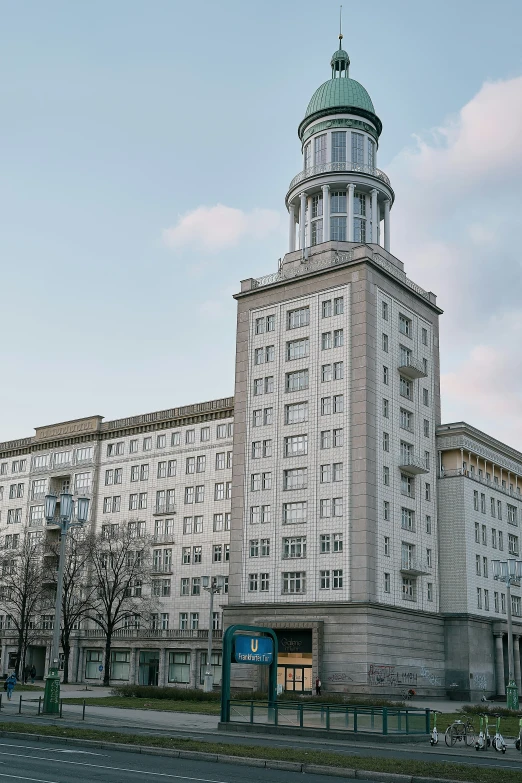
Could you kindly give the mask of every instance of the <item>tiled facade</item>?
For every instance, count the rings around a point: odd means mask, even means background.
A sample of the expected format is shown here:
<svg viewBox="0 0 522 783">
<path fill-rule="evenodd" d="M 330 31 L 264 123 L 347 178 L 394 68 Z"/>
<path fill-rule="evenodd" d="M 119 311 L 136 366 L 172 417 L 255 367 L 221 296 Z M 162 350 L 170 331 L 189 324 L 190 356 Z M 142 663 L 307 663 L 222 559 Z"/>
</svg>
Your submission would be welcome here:
<svg viewBox="0 0 522 783">
<path fill-rule="evenodd" d="M 200 685 L 200 669 L 206 654 L 209 624 L 209 597 L 200 584 L 202 575 L 228 575 L 233 427 L 233 402 L 231 398 L 116 421 L 103 422 L 101 416 L 37 429 L 35 437 L 0 444 L 0 516 L 4 550 L 15 555 L 25 531 L 44 542 L 43 508 L 45 493 L 70 489 L 74 496 L 85 495 L 91 499 L 89 526 L 97 532 L 110 525 L 129 526 L 136 538 L 148 537 L 152 551 L 152 584 L 147 586 L 157 598 L 157 608 L 148 628 L 123 627 L 115 636 L 115 679 L 145 680 Z M 71 665 L 73 679 L 98 680 L 103 646 L 101 631 L 86 620 L 75 634 Z M 34 618 L 42 633 L 28 653 L 41 674 L 49 654 L 49 633 L 45 634 L 45 620 Z M 223 594 L 216 595 L 212 623 L 218 664 L 222 628 L 222 610 L 228 599 L 228 583 Z M 9 656 L 15 648 L 8 618 L 0 610 L 3 668 L 9 667 Z"/>
</svg>

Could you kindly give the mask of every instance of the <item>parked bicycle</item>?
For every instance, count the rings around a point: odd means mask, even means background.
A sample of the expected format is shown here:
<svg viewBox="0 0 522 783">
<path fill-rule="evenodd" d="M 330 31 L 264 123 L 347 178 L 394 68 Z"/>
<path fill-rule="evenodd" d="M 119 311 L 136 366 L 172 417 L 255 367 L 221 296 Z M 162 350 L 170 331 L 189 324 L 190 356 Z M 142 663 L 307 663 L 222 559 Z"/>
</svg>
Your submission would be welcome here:
<svg viewBox="0 0 522 783">
<path fill-rule="evenodd" d="M 446 729 L 445 736 L 445 742 L 448 747 L 453 746 L 458 742 L 462 743 L 468 746 L 473 746 L 475 743 L 475 731 L 473 726 L 469 717 L 465 716 L 465 720 L 456 720 Z"/>
<path fill-rule="evenodd" d="M 504 739 L 500 731 L 500 719 L 501 719 L 499 714 L 494 714 L 494 717 L 496 717 L 496 731 L 494 736 L 492 740 L 492 744 L 493 748 L 499 752 L 506 753 L 506 744 Z"/>
<path fill-rule="evenodd" d="M 433 746 L 437 745 L 439 740 L 437 726 L 437 715 L 442 714 L 441 711 L 432 710 L 433 716 L 433 728 L 430 737 L 430 744 Z"/>
</svg>

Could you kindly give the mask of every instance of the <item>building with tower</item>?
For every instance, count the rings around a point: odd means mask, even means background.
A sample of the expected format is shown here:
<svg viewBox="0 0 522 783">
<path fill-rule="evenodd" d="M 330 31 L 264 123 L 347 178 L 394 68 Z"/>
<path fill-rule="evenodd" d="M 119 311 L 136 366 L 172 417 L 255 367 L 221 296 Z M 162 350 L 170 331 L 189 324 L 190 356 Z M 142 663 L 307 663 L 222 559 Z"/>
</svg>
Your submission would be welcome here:
<svg viewBox="0 0 522 783">
<path fill-rule="evenodd" d="M 0 662 L 3 674 L 12 669 L 17 654 L 15 629 L 5 605 L 2 578 L 13 567 L 25 538 L 47 559 L 53 531 L 44 525 L 44 495 L 65 490 L 90 497 L 90 527 L 96 532 L 123 526 L 151 546 L 152 577 L 139 588 L 155 597 L 155 608 L 150 617 L 127 617 L 114 635 L 112 681 L 202 688 L 211 636 L 214 683 L 220 684 L 222 627 L 239 622 L 273 627 L 279 639 L 279 684 L 288 691 L 309 692 L 318 675 L 327 691 L 397 695 L 410 686 L 423 695 L 453 695 L 463 700 L 505 691 L 507 675 L 507 591 L 493 579 L 491 560 L 520 557 L 519 526 L 522 515 L 522 454 L 465 423 L 440 424 L 439 309 L 435 295 L 413 282 L 392 252 L 390 218 L 395 196 L 388 176 L 376 166 L 382 123 L 365 88 L 349 76 L 350 56 L 340 47 L 331 58 L 331 77 L 316 90 L 297 129 L 304 163 L 285 194 L 289 219 L 288 250 L 275 272 L 242 281 L 237 301 L 235 396 L 111 421 L 96 416 L 37 428 L 33 436 L 0 443 Z M 74 631 L 69 668 L 73 682 L 98 682 L 105 640 L 93 621 L 82 620 Z M 48 667 L 53 617 L 48 613 L 32 618 L 28 660 L 41 676 Z M 520 690 L 522 617 L 520 584 L 512 585 L 514 675 Z M 250 688 L 261 687 L 259 667 L 233 667 L 233 685 Z M 224 586 L 211 608 L 205 581 L 222 575 Z"/>
<path fill-rule="evenodd" d="M 277 630 L 281 641 L 280 682 L 287 690 L 302 680 L 309 690 L 316 671 L 326 683 L 348 684 L 355 693 L 394 680 L 406 685 L 417 683 L 419 670 L 429 671 L 433 681 L 444 682 L 444 624 L 439 612 L 436 471 L 436 427 L 440 422 L 438 317 L 437 298 L 408 279 L 401 261 L 390 253 L 390 212 L 394 197 L 389 178 L 376 167 L 381 124 L 366 90 L 349 76 L 349 55 L 340 48 L 331 59 L 331 78 L 315 90 L 298 130 L 304 168 L 291 182 L 286 198 L 290 224 L 289 249 L 276 274 L 242 281 L 238 307 L 230 577 L 226 622 L 268 623 Z"/>
</svg>

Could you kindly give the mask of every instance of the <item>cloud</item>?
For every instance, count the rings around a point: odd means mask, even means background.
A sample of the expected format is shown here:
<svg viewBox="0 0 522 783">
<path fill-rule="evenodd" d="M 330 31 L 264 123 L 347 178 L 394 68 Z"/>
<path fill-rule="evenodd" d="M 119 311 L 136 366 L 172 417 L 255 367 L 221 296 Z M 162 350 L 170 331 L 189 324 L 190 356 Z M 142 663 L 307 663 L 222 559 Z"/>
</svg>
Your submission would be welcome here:
<svg viewBox="0 0 522 783">
<path fill-rule="evenodd" d="M 422 137 L 415 137 L 412 147 L 402 151 L 388 168 L 397 199 L 392 212 L 392 252 L 404 261 L 407 274 L 422 286 L 435 292 L 445 313 L 441 317 L 442 410 L 444 420 L 465 420 L 522 450 L 522 362 L 517 359 L 522 335 L 522 312 L 519 293 L 522 289 L 522 258 L 517 246 L 521 228 L 520 205 L 522 198 L 522 146 L 518 141 L 522 136 L 522 76 L 508 80 L 486 83 L 458 114 Z"/>
<path fill-rule="evenodd" d="M 254 209 L 249 212 L 219 204 L 211 207 L 201 206 L 179 217 L 175 225 L 163 230 L 163 241 L 170 249 L 177 249 L 188 245 L 196 249 L 208 252 L 218 252 L 228 247 L 235 246 L 245 237 L 258 240 L 264 238 L 280 229 L 281 217 L 277 211 L 265 209 Z"/>
</svg>

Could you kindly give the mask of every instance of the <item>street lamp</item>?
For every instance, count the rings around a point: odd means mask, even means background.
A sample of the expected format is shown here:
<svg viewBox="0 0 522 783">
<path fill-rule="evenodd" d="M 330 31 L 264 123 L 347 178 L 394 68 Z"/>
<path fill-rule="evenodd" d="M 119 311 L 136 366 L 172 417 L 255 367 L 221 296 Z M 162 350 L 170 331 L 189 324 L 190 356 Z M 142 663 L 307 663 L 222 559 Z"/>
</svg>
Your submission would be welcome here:
<svg viewBox="0 0 522 783">
<path fill-rule="evenodd" d="M 60 696 L 59 653 L 64 567 L 65 563 L 67 533 L 71 527 L 81 526 L 87 521 L 90 499 L 81 497 L 74 503 L 72 494 L 65 492 L 60 493 L 59 511 L 56 515 L 58 496 L 52 492 L 45 496 L 44 514 L 48 524 L 55 524 L 59 526 L 61 535 L 55 606 L 55 613 L 49 671 L 46 678 L 43 708 L 44 713 L 58 713 Z M 76 512 L 76 521 L 72 521 Z"/>
<path fill-rule="evenodd" d="M 211 577 L 207 576 L 202 577 L 202 588 L 209 593 L 210 597 L 208 641 L 206 669 L 204 677 L 204 692 L 212 692 L 213 688 L 213 676 L 211 663 L 213 631 L 213 605 L 214 595 L 223 589 L 225 582 L 225 576 L 221 575 Z"/>
<path fill-rule="evenodd" d="M 507 708 L 518 710 L 519 706 L 519 695 L 514 673 L 514 664 L 512 626 L 511 584 L 515 582 L 520 582 L 522 578 L 522 560 L 509 559 L 506 561 L 492 560 L 493 573 L 494 579 L 505 583 L 507 590 L 507 614 L 508 636 L 508 670 L 507 703 Z"/>
</svg>

